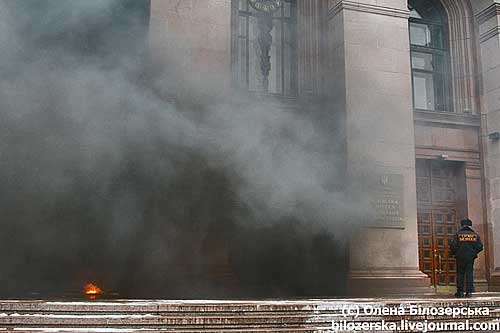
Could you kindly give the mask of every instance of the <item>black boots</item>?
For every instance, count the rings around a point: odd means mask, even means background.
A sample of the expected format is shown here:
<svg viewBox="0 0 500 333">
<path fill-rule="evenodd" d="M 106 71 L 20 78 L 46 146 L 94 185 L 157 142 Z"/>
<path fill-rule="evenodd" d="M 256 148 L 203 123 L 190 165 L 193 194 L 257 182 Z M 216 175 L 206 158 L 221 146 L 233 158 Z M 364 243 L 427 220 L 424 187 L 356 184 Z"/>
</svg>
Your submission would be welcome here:
<svg viewBox="0 0 500 333">
<path fill-rule="evenodd" d="M 464 293 L 460 291 L 460 292 L 458 291 L 453 295 L 458 298 L 463 298 L 465 295 L 465 297 L 469 298 L 472 297 L 472 292 L 466 292 L 464 296 L 464 294 Z"/>
</svg>

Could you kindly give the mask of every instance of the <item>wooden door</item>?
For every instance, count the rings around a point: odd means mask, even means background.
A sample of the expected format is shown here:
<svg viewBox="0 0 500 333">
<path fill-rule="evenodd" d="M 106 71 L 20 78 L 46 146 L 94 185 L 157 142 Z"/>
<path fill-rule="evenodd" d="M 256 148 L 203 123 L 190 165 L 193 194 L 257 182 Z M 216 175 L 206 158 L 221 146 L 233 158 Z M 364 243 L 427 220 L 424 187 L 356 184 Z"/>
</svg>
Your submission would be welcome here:
<svg viewBox="0 0 500 333">
<path fill-rule="evenodd" d="M 420 270 L 428 275 L 435 287 L 456 286 L 456 263 L 449 250 L 449 245 L 458 228 L 457 212 L 459 203 L 459 180 L 456 163 L 445 163 L 441 161 L 417 160 L 417 195 L 418 207 L 417 214 L 419 249 L 419 262 Z"/>
</svg>

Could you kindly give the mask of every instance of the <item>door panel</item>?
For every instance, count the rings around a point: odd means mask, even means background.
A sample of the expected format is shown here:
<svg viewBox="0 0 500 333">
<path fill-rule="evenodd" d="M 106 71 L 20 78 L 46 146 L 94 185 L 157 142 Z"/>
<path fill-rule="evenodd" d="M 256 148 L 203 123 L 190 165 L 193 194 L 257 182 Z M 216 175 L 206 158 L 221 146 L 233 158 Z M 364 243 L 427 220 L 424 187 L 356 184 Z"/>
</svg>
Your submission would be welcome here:
<svg viewBox="0 0 500 333">
<path fill-rule="evenodd" d="M 440 209 L 433 209 L 432 217 L 434 225 L 434 241 L 436 282 L 437 285 L 455 285 L 456 278 L 455 267 L 455 260 L 451 255 L 449 249 L 449 245 L 453 237 L 457 230 L 456 212 L 454 209 L 446 208 L 442 208 Z"/>
<path fill-rule="evenodd" d="M 436 287 L 452 286 L 456 284 L 456 263 L 449 250 L 449 246 L 455 233 L 458 229 L 457 208 L 457 185 L 458 181 L 456 163 L 446 163 L 441 161 L 417 160 L 417 192 L 418 210 L 417 215 L 419 246 L 419 262 L 420 270 L 428 275 Z"/>
<path fill-rule="evenodd" d="M 430 211 L 419 211 L 417 214 L 418 227 L 419 245 L 419 258 L 420 270 L 425 273 L 433 279 L 434 266 L 434 254 L 433 239 L 431 219 L 430 215 Z"/>
</svg>

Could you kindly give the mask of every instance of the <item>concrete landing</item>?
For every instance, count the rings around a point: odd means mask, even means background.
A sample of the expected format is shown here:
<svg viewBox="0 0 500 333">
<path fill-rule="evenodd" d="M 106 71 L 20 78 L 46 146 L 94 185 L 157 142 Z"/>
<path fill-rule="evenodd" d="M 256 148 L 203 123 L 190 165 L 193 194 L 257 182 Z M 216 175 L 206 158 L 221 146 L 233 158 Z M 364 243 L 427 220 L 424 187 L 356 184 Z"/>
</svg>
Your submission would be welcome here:
<svg viewBox="0 0 500 333">
<path fill-rule="evenodd" d="M 435 295 L 416 297 L 372 298 L 285 300 L 98 300 L 91 301 L 73 300 L 0 300 L 0 331 L 33 332 L 219 332 L 350 332 L 356 331 L 367 332 L 413 332 L 424 331 L 414 325 L 427 323 L 427 330 L 431 332 L 436 331 L 477 331 L 471 325 L 500 325 L 500 294 L 481 293 L 469 299 L 457 299 L 450 297 Z M 441 330 L 462 323 L 470 326 L 452 327 L 457 329 Z"/>
</svg>

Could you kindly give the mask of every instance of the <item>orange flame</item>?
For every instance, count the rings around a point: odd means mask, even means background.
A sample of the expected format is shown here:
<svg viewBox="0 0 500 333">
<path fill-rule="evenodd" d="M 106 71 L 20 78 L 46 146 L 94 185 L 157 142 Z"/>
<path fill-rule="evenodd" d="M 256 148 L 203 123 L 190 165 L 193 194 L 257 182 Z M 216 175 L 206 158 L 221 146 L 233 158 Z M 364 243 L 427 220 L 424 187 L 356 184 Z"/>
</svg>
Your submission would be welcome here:
<svg viewBox="0 0 500 333">
<path fill-rule="evenodd" d="M 85 295 L 90 296 L 88 297 L 94 298 L 102 293 L 102 289 L 95 285 L 96 284 L 89 283 L 85 285 L 84 290 Z"/>
</svg>

